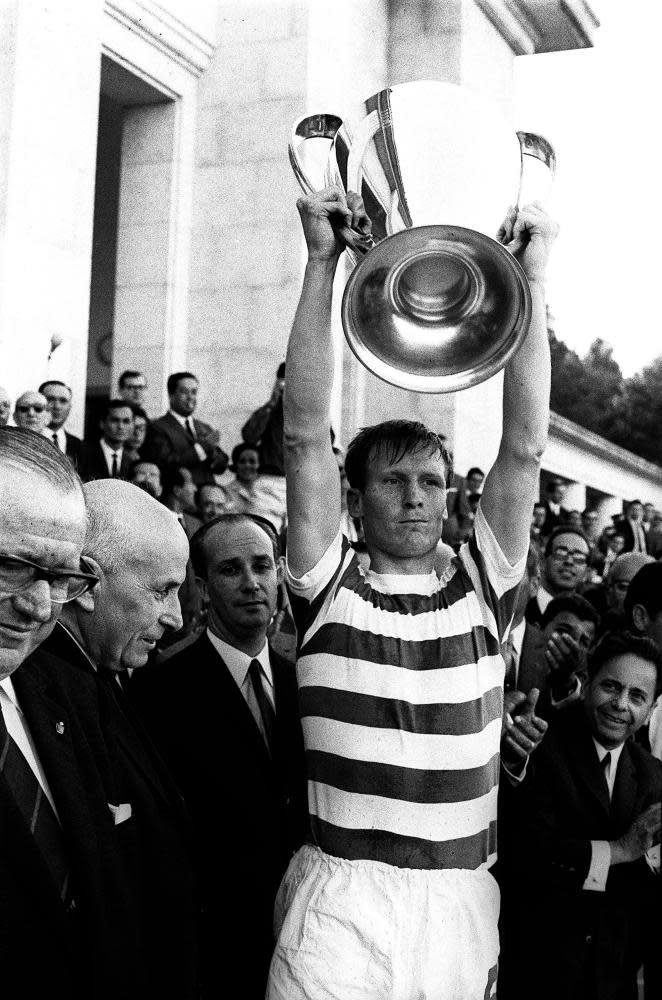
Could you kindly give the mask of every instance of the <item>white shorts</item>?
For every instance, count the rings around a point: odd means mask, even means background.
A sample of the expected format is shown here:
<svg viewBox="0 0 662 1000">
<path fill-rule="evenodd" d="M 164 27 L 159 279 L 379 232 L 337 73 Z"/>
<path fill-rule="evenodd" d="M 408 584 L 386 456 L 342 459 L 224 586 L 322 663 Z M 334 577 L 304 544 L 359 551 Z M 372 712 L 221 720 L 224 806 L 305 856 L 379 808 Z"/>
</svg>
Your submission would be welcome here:
<svg viewBox="0 0 662 1000">
<path fill-rule="evenodd" d="M 499 943 L 498 937 L 499 889 L 488 871 L 402 869 L 375 861 L 351 861 L 327 855 L 318 848 L 307 844 L 293 858 L 280 887 L 275 906 L 275 932 L 277 940 L 270 971 L 266 1000 L 486 1000 L 495 996 Z"/>
</svg>

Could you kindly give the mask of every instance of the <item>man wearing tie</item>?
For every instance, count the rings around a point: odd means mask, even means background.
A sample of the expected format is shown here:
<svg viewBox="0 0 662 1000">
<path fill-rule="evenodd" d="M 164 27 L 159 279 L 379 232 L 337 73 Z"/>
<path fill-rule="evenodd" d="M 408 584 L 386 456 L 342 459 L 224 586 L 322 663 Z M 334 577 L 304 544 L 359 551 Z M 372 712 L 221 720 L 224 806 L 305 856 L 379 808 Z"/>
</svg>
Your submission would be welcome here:
<svg viewBox="0 0 662 1000">
<path fill-rule="evenodd" d="M 178 631 L 182 622 L 177 594 L 185 576 L 189 544 L 172 514 L 144 491 L 128 483 L 106 478 L 84 485 L 88 524 L 82 555 L 98 579 L 97 587 L 69 603 L 43 648 L 57 660 L 52 672 L 67 694 L 76 715 L 84 719 L 89 740 L 101 749 L 99 760 L 113 794 L 115 831 L 133 904 L 125 920 L 139 957 L 131 988 L 115 995 L 126 1000 L 193 1000 L 195 993 L 195 930 L 196 914 L 190 853 L 190 825 L 180 795 L 117 682 L 130 670 L 142 668 L 166 630 Z M 95 707 L 93 715 L 83 700 L 91 691 Z"/>
<path fill-rule="evenodd" d="M 241 987 L 242 1000 L 262 1000 L 273 946 L 272 911 L 277 888 L 291 856 L 305 837 L 306 815 L 302 741 L 297 709 L 294 668 L 270 649 L 265 636 L 275 610 L 281 565 L 275 533 L 268 522 L 248 514 L 226 514 L 209 521 L 190 541 L 193 564 L 208 607 L 208 629 L 197 641 L 159 665 L 134 674 L 132 698 L 173 772 L 193 814 L 196 838 L 196 854 L 202 892 L 201 956 L 203 996 L 218 996 L 226 989 L 230 968 Z"/>
<path fill-rule="evenodd" d="M 50 413 L 50 422 L 42 433 L 70 458 L 75 467 L 79 467 L 82 459 L 83 445 L 81 439 L 65 430 L 64 426 L 70 414 L 72 402 L 72 390 L 63 382 L 56 380 L 50 380 L 40 385 L 39 391 L 47 400 Z"/>
<path fill-rule="evenodd" d="M 589 657 L 584 701 L 550 715 L 549 729 L 529 767 L 527 777 L 511 800 L 512 811 L 500 829 L 500 855 L 506 866 L 504 912 L 509 924 L 506 930 L 500 989 L 509 1000 L 535 996 L 541 1000 L 568 1000 L 579 997 L 594 1000 L 621 1000 L 637 996 L 637 970 L 648 959 L 647 977 L 660 969 L 652 948 L 653 930 L 657 925 L 657 877 L 645 854 L 660 840 L 662 764 L 630 738 L 647 721 L 662 682 L 662 653 L 651 640 L 626 633 L 607 633 Z"/>
<path fill-rule="evenodd" d="M 131 460 L 124 448 L 133 431 L 133 412 L 130 404 L 122 400 L 108 400 L 104 414 L 100 422 L 101 436 L 95 443 L 85 444 L 80 470 L 83 481 L 111 478 L 127 479 Z"/>
<path fill-rule="evenodd" d="M 214 473 L 222 474 L 227 467 L 228 457 L 218 444 L 219 436 L 218 431 L 193 416 L 197 406 L 198 396 L 198 380 L 191 372 L 178 372 L 169 376 L 167 386 L 169 401 L 168 413 L 150 423 L 145 443 L 140 456 L 159 465 L 163 474 L 169 476 L 176 467 L 183 467 L 190 470 L 195 484 L 214 483 Z"/>
<path fill-rule="evenodd" d="M 636 499 L 629 503 L 626 517 L 619 521 L 616 526 L 619 533 L 623 534 L 625 539 L 624 552 L 632 551 L 648 553 L 647 536 L 643 526 L 644 507 L 640 500 Z"/>
<path fill-rule="evenodd" d="M 58 1000 L 109 1000 L 114 997 L 132 997 L 138 957 L 130 929 L 131 888 L 127 886 L 111 807 L 115 803 L 105 780 L 102 758 L 88 726 L 90 704 L 80 690 L 80 712 L 75 708 L 53 673 L 59 664 L 42 647 L 55 625 L 63 607 L 95 587 L 98 578 L 80 565 L 87 516 L 80 482 L 70 462 L 40 435 L 15 428 L 0 428 L 0 779 L 0 979 L 3 997 L 49 997 Z"/>
</svg>

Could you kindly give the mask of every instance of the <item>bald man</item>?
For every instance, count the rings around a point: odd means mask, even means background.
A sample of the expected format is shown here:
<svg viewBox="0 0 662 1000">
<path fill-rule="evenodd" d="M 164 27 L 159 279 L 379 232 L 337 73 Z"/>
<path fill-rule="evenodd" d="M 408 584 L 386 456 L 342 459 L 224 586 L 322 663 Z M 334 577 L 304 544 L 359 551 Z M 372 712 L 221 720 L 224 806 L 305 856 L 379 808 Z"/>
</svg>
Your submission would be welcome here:
<svg viewBox="0 0 662 1000">
<path fill-rule="evenodd" d="M 50 411 L 48 407 L 48 399 L 38 391 L 26 391 L 16 401 L 14 411 L 14 420 L 17 426 L 41 434 L 48 425 L 50 418 Z"/>
<path fill-rule="evenodd" d="M 129 917 L 141 957 L 130 997 L 157 997 L 161 1000 L 187 1000 L 195 995 L 194 923 L 195 919 L 187 815 L 168 773 L 134 715 L 117 680 L 124 671 L 142 668 L 165 631 L 180 629 L 182 622 L 177 593 L 185 575 L 188 552 L 188 540 L 173 514 L 137 486 L 118 480 L 107 479 L 89 482 L 84 488 L 87 511 L 87 531 L 83 548 L 86 565 L 99 579 L 98 585 L 66 606 L 59 623 L 45 646 L 67 664 L 59 674 L 79 712 L 90 714 L 85 702 L 91 685 L 95 688 L 99 708 L 94 727 L 90 722 L 90 737 L 99 748 L 100 759 L 115 790 L 115 824 L 125 855 L 127 881 L 135 897 L 135 908 Z"/>
</svg>

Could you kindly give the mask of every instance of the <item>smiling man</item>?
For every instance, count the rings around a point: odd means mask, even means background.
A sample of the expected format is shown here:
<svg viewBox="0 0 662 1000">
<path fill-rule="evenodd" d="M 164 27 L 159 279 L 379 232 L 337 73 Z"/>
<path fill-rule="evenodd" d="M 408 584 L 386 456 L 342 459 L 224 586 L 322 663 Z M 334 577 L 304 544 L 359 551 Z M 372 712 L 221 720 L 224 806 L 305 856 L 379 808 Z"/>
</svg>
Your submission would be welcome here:
<svg viewBox="0 0 662 1000">
<path fill-rule="evenodd" d="M 164 474 L 169 475 L 176 468 L 184 467 L 190 471 L 196 485 L 214 482 L 214 474 L 224 473 L 229 458 L 219 445 L 219 431 L 194 416 L 198 403 L 198 391 L 199 385 L 197 377 L 192 372 L 177 372 L 169 376 L 166 384 L 169 398 L 169 409 L 167 413 L 150 423 L 141 457 L 156 462 Z"/>
<path fill-rule="evenodd" d="M 169 762 L 192 811 L 196 832 L 198 872 L 202 895 L 202 995 L 223 995 L 232 968 L 244 1000 L 262 1000 L 273 946 L 272 913 L 277 888 L 293 851 L 303 842 L 305 824 L 305 789 L 302 747 L 293 667 L 270 648 L 265 635 L 276 608 L 278 582 L 281 570 L 275 534 L 267 522 L 246 514 L 222 515 L 202 526 L 191 541 L 192 561 L 209 610 L 206 634 L 164 663 L 135 675 L 131 694 L 161 751 Z"/>
<path fill-rule="evenodd" d="M 509 214 L 499 235 L 521 263 L 531 285 L 533 313 L 526 339 L 505 368 L 502 441 L 475 516 L 474 534 L 440 578 L 433 570 L 445 512 L 450 460 L 440 436 L 417 422 L 396 420 L 363 430 L 347 447 L 348 511 L 362 522 L 371 567 L 365 572 L 342 532 L 338 468 L 330 436 L 330 410 L 334 365 L 331 319 L 333 277 L 345 242 L 363 237 L 371 227 L 359 197 L 331 187 L 297 202 L 309 255 L 288 348 L 284 406 L 288 515 L 288 583 L 298 636 L 297 679 L 306 753 L 311 841 L 293 858 L 278 895 L 275 920 L 279 935 L 270 974 L 268 1000 L 348 999 L 377 1000 L 398 995 L 481 1000 L 496 994 L 498 889 L 488 870 L 496 858 L 496 815 L 504 672 L 500 646 L 507 633 L 528 550 L 530 513 L 537 492 L 539 461 L 546 442 L 549 390 L 549 355 L 545 330 L 544 271 L 556 227 L 537 205 Z"/>
<path fill-rule="evenodd" d="M 540 624 L 548 605 L 553 598 L 576 592 L 585 581 L 587 577 L 590 553 L 590 546 L 583 531 L 563 525 L 553 529 L 546 543 L 544 552 L 543 579 L 535 597 L 530 600 L 526 610 L 526 620 L 531 624 Z"/>
<path fill-rule="evenodd" d="M 515 813 L 508 824 L 510 844 L 507 851 L 514 885 L 527 885 L 526 899 L 518 890 L 519 906 L 508 910 L 515 925 L 509 930 L 517 951 L 505 962 L 513 974 L 504 985 L 504 995 L 515 1000 L 533 995 L 542 1000 L 573 1000 L 578 997 L 606 1000 L 637 997 L 637 972 L 644 961 L 647 996 L 659 996 L 659 946 L 653 940 L 658 929 L 658 880 L 644 856 L 660 840 L 662 765 L 631 738 L 647 720 L 662 685 L 662 652 L 652 640 L 626 633 L 607 633 L 589 656 L 584 701 L 555 714 L 517 797 L 511 798 Z"/>
<path fill-rule="evenodd" d="M 97 744 L 90 737 L 90 704 L 81 690 L 75 707 L 57 676 L 68 668 L 47 652 L 44 645 L 64 607 L 90 591 L 98 579 L 79 563 L 87 524 L 81 483 L 69 461 L 44 438 L 30 431 L 1 428 L 0 433 L 0 765 L 0 964 L 4 995 L 31 997 L 51 996 L 60 1000 L 108 1000 L 115 996 L 130 997 L 136 972 L 127 904 L 128 889 L 109 805 L 114 792 L 105 782 Z"/>
</svg>

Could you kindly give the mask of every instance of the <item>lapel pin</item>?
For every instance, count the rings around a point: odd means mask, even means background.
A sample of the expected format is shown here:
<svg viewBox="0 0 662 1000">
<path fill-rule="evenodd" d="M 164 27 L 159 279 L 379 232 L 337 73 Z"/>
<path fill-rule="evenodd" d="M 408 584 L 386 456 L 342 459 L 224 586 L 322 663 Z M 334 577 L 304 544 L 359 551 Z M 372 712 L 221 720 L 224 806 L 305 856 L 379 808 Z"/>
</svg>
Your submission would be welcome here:
<svg viewBox="0 0 662 1000">
<path fill-rule="evenodd" d="M 65 725 L 62 721 L 58 721 L 55 725 L 56 732 L 60 735 L 64 734 L 65 729 Z"/>
</svg>

